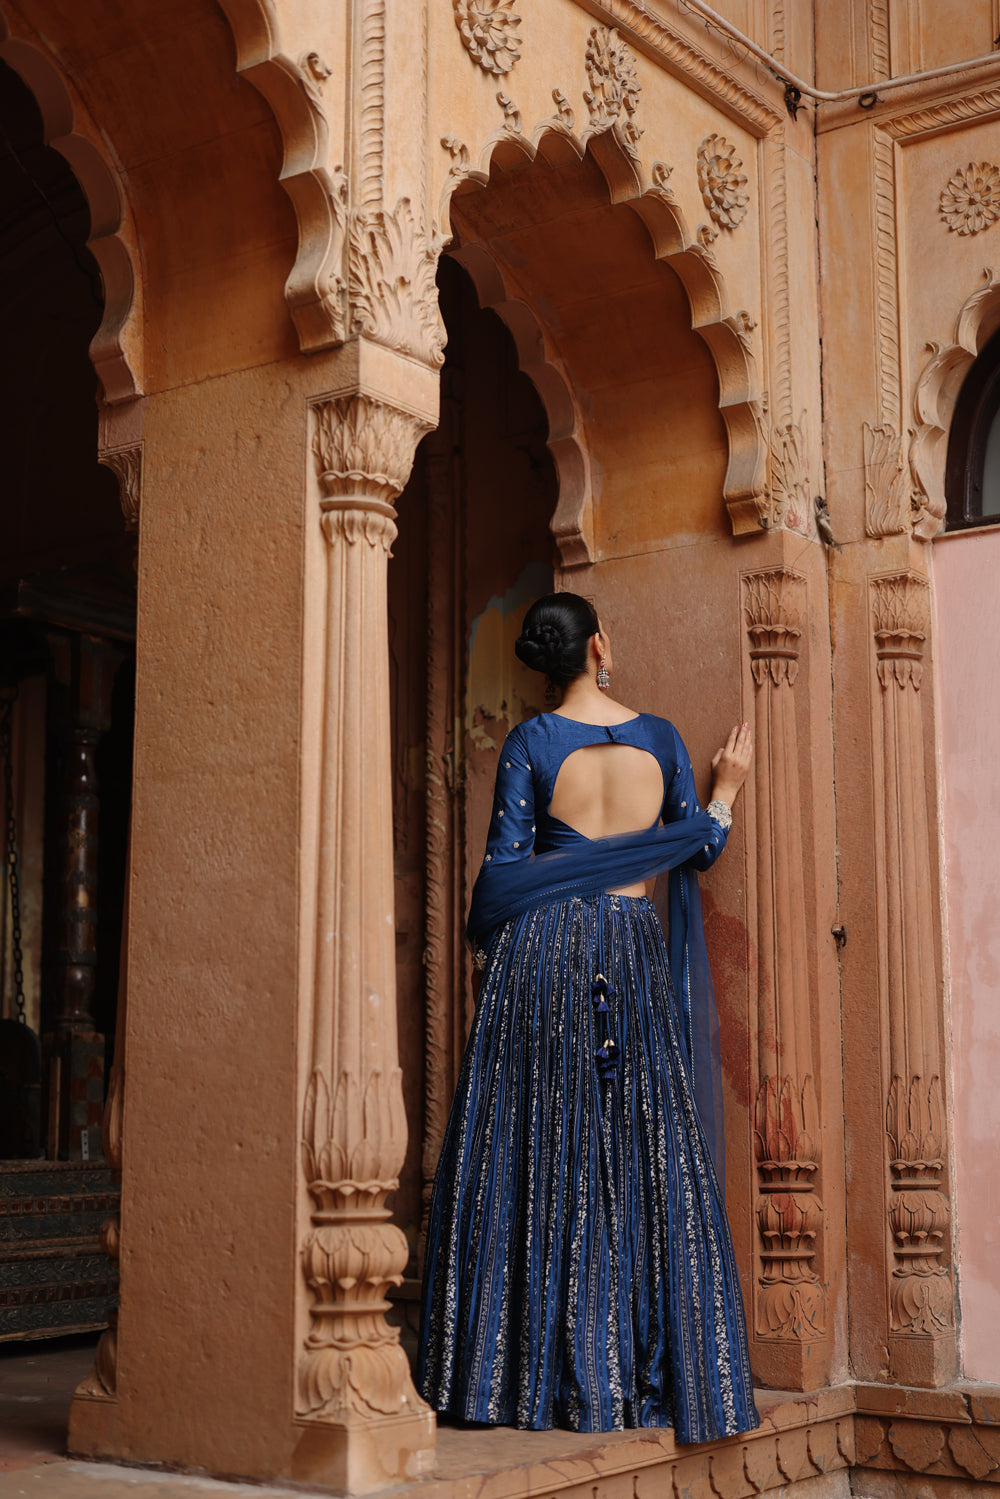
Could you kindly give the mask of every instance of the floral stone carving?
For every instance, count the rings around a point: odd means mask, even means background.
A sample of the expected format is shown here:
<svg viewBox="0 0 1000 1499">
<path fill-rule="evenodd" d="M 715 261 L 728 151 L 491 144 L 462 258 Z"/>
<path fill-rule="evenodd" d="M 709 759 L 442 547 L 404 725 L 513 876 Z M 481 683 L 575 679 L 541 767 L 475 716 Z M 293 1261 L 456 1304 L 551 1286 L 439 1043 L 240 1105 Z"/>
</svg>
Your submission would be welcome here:
<svg viewBox="0 0 1000 1499">
<path fill-rule="evenodd" d="M 955 171 L 940 196 L 938 211 L 950 230 L 964 236 L 970 236 L 990 227 L 1000 216 L 1000 167 L 989 162 L 969 163 L 968 167 Z"/>
<path fill-rule="evenodd" d="M 521 46 L 521 39 L 516 32 L 521 23 L 520 17 L 513 12 L 514 0 L 454 0 L 455 19 L 465 48 L 483 70 L 501 76 L 509 72 L 518 60 Z"/>
<path fill-rule="evenodd" d="M 749 203 L 746 174 L 742 170 L 743 164 L 733 145 L 717 134 L 711 134 L 702 140 L 697 153 L 698 182 L 704 201 L 713 220 L 722 228 L 733 229 L 745 218 Z"/>
<path fill-rule="evenodd" d="M 586 67 L 590 89 L 583 94 L 590 116 L 590 127 L 594 132 L 616 127 L 622 143 L 635 156 L 642 131 L 635 120 L 641 86 L 638 81 L 634 57 L 616 30 L 597 25 L 591 31 L 586 50 Z M 619 124 L 619 118 L 624 111 L 625 120 Z"/>
</svg>

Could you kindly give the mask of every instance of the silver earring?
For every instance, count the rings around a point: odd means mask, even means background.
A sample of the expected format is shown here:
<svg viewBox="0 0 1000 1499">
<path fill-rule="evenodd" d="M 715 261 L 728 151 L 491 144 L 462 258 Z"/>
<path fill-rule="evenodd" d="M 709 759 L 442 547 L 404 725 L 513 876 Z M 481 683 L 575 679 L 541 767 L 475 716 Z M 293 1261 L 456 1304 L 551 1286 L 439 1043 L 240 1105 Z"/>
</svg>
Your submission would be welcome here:
<svg viewBox="0 0 1000 1499">
<path fill-rule="evenodd" d="M 602 656 L 600 665 L 596 675 L 596 685 L 603 691 L 609 690 L 611 679 L 606 664 L 606 658 Z"/>
</svg>

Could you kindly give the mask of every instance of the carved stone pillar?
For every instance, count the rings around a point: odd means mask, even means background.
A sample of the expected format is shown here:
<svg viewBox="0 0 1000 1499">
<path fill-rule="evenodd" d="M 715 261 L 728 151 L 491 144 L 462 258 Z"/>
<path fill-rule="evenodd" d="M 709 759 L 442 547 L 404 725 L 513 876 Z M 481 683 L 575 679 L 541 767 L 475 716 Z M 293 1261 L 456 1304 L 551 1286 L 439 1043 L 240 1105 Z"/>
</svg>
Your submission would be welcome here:
<svg viewBox="0 0 1000 1499">
<path fill-rule="evenodd" d="M 818 1072 L 811 1009 L 809 955 L 800 800 L 795 684 L 799 668 L 806 597 L 805 579 L 784 567 L 744 575 L 744 606 L 755 695 L 755 772 L 758 1036 L 758 1088 L 754 1113 L 759 1271 L 753 1298 L 754 1369 L 762 1383 L 788 1389 L 814 1389 L 827 1379 L 829 1357 L 825 1293 L 816 1264 L 822 1265 L 824 1216 L 818 1193 L 821 1146 L 815 1079 Z"/>
<path fill-rule="evenodd" d="M 876 748 L 876 820 L 879 992 L 888 1042 L 888 1074 L 885 1080 L 888 1167 L 889 1285 L 889 1364 L 891 1377 L 902 1384 L 932 1386 L 948 1383 L 956 1374 L 954 1287 L 949 1263 L 950 1215 L 946 1174 L 945 1063 L 935 925 L 936 898 L 932 883 L 937 860 L 930 836 L 921 691 L 929 629 L 929 589 L 925 578 L 910 571 L 871 579 L 870 594 L 877 686 L 873 729 Z"/>
<path fill-rule="evenodd" d="M 312 1219 L 301 1251 L 311 1325 L 299 1363 L 297 1421 L 312 1427 L 323 1480 L 351 1493 L 377 1488 L 423 1470 L 433 1453 L 434 1415 L 415 1393 L 398 1332 L 385 1321 L 387 1287 L 402 1279 L 408 1255 L 406 1240 L 385 1206 L 405 1156 L 406 1130 L 396 1029 L 386 565 L 396 530 L 393 503 L 407 479 L 418 440 L 431 424 L 423 417 L 364 394 L 354 393 L 318 401 L 312 408 L 312 437 L 328 566 L 315 977 L 309 1071 L 303 1118 L 303 1163 Z M 307 1461 L 308 1440 L 299 1455 L 300 1472 L 320 1475 Z"/>
</svg>

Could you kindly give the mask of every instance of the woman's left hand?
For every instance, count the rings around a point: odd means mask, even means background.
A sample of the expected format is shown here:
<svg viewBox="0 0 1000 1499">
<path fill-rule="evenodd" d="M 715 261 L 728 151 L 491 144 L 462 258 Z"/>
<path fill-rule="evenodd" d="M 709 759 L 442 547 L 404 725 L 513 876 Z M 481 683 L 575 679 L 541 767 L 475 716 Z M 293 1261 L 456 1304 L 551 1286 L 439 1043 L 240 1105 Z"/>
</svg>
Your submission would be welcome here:
<svg viewBox="0 0 1000 1499">
<path fill-rule="evenodd" d="M 717 751 L 711 762 L 713 773 L 712 800 L 718 799 L 732 805 L 749 772 L 753 752 L 751 731 L 747 722 L 732 728 L 725 745 Z"/>
</svg>

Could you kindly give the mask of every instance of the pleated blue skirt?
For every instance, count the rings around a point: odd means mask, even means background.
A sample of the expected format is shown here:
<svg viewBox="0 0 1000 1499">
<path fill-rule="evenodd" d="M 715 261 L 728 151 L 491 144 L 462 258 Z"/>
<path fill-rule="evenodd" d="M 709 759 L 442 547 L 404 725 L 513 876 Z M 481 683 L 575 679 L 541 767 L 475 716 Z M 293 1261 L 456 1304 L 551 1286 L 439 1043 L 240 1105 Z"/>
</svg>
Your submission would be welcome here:
<svg viewBox="0 0 1000 1499">
<path fill-rule="evenodd" d="M 603 895 L 549 903 L 510 920 L 495 933 L 437 1171 L 427 1236 L 418 1380 L 424 1396 L 437 1410 L 471 1422 L 586 1431 L 673 1426 L 680 1442 L 703 1442 L 757 1427 L 743 1307 L 723 1201 L 693 1100 L 659 918 L 649 899 Z"/>
</svg>

